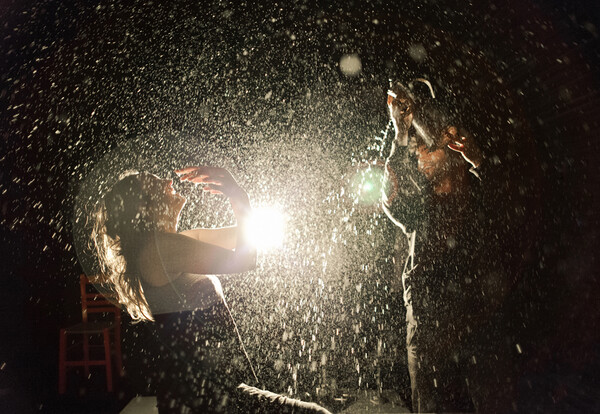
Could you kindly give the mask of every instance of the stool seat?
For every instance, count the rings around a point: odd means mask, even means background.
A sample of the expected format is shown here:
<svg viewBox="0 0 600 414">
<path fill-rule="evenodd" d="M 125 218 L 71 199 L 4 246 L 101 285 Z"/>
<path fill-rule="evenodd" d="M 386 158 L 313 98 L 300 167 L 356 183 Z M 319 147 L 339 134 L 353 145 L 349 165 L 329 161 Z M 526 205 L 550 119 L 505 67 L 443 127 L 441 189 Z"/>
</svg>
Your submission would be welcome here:
<svg viewBox="0 0 600 414">
<path fill-rule="evenodd" d="M 75 334 L 78 333 L 82 334 L 86 333 L 93 334 L 98 334 L 102 333 L 106 328 L 110 329 L 114 327 L 114 323 L 110 322 L 88 322 L 86 323 L 82 322 L 64 329 L 66 333 L 71 333 Z"/>
</svg>

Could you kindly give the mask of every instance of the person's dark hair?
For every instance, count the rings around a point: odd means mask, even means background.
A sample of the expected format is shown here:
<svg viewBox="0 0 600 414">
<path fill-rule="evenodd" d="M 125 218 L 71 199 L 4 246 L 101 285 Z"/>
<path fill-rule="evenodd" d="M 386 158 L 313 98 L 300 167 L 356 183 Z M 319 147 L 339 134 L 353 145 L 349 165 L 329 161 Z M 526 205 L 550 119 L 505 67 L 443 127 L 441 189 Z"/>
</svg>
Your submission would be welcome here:
<svg viewBox="0 0 600 414">
<path fill-rule="evenodd" d="M 146 173 L 129 172 L 116 183 L 99 202 L 95 214 L 92 242 L 96 251 L 104 282 L 115 292 L 119 302 L 125 306 L 128 312 L 134 320 L 154 320 L 143 292 L 140 273 L 136 266 L 141 247 L 151 232 L 157 229 L 157 224 L 150 213 L 153 201 L 151 195 L 146 193 L 143 186 L 142 179 Z"/>
<path fill-rule="evenodd" d="M 408 98 L 413 109 L 413 121 L 412 128 L 416 137 L 422 141 L 427 147 L 432 147 L 436 146 L 442 135 L 443 129 L 451 125 L 458 125 L 458 115 L 453 101 L 451 92 L 422 78 L 416 78 L 406 84 L 400 81 L 390 82 L 390 92 L 398 96 L 402 96 Z"/>
</svg>

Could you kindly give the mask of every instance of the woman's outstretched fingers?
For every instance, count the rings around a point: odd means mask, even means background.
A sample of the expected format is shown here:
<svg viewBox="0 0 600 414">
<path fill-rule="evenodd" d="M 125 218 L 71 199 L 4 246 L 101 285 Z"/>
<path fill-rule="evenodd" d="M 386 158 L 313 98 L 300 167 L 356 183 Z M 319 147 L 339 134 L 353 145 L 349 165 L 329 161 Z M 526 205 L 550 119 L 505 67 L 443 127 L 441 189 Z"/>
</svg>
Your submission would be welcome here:
<svg viewBox="0 0 600 414">
<path fill-rule="evenodd" d="M 224 194 L 228 196 L 234 196 L 240 194 L 240 188 L 231 174 L 227 169 L 219 167 L 205 166 L 191 166 L 174 170 L 175 173 L 178 174 L 181 181 L 186 181 L 201 185 L 204 191 L 216 194 Z"/>
<path fill-rule="evenodd" d="M 179 169 L 175 169 L 174 172 L 179 175 L 182 175 L 190 173 L 198 169 L 200 167 L 194 166 L 189 166 Z"/>
<path fill-rule="evenodd" d="M 191 174 L 208 174 L 212 171 L 216 169 L 215 168 L 207 166 L 190 166 L 174 170 L 175 173 L 183 176 Z"/>
<path fill-rule="evenodd" d="M 195 166 L 193 167 L 188 167 L 176 170 L 175 169 L 175 173 L 178 174 L 181 181 L 189 181 L 197 183 L 205 182 L 208 177 L 218 178 L 219 176 L 216 168 L 204 166 Z"/>
</svg>

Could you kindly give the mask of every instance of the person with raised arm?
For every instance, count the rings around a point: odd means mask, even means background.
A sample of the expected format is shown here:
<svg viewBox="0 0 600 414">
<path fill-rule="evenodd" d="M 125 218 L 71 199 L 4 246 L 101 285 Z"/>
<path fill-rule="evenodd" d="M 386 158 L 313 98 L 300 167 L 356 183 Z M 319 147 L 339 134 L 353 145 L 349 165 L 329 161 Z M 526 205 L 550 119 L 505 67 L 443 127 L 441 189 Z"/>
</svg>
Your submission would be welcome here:
<svg viewBox="0 0 600 414">
<path fill-rule="evenodd" d="M 406 311 L 407 339 L 407 360 L 412 392 L 412 405 L 415 412 L 504 412 L 512 410 L 511 383 L 499 354 L 490 322 L 504 276 L 499 265 L 494 235 L 489 233 L 494 189 L 485 188 L 486 162 L 472 135 L 464 129 L 455 110 L 440 105 L 428 80 L 418 79 L 418 87 L 429 88 L 424 98 L 416 95 L 417 81 L 410 87 L 400 83 L 392 84 L 388 94 L 387 106 L 395 134 L 385 167 L 382 208 L 391 221 L 401 229 L 407 240 L 408 251 L 402 270 L 403 299 Z"/>
<path fill-rule="evenodd" d="M 181 180 L 193 183 L 209 194 L 224 194 L 229 200 L 237 222 L 234 226 L 210 229 L 204 228 L 178 232 L 179 217 L 187 199 L 175 192 L 171 181 L 146 172 L 130 173 L 118 181 L 103 198 L 98 207 L 93 238 L 102 270 L 104 285 L 114 290 L 120 302 L 135 321 L 154 321 L 160 349 L 157 366 L 148 369 L 157 372 L 157 402 L 159 413 L 188 413 L 285 412 L 328 413 L 325 409 L 315 404 L 299 401 L 253 387 L 258 381 L 228 307 L 217 274 L 245 273 L 256 266 L 256 249 L 248 240 L 247 225 L 252 211 L 248 195 L 225 168 L 205 166 L 196 166 L 175 170 Z"/>
</svg>

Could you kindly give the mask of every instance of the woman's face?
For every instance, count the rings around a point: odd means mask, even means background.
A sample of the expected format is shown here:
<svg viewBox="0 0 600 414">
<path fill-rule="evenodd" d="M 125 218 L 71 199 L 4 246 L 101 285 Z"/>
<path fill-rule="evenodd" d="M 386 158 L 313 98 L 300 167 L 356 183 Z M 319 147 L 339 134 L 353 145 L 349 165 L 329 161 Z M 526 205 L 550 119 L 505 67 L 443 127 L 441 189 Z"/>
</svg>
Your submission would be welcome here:
<svg viewBox="0 0 600 414">
<path fill-rule="evenodd" d="M 156 221 L 169 227 L 177 224 L 181 211 L 187 200 L 175 191 L 172 185 L 173 181 L 170 179 L 162 179 L 153 174 L 144 174 L 141 177 L 142 186 L 148 197 L 152 200 L 150 213 Z"/>
</svg>

